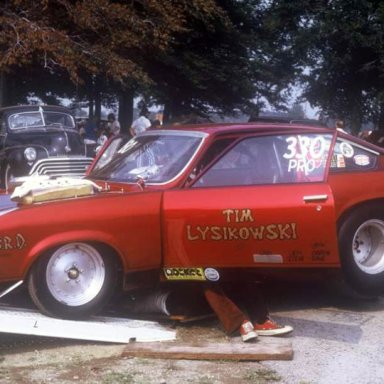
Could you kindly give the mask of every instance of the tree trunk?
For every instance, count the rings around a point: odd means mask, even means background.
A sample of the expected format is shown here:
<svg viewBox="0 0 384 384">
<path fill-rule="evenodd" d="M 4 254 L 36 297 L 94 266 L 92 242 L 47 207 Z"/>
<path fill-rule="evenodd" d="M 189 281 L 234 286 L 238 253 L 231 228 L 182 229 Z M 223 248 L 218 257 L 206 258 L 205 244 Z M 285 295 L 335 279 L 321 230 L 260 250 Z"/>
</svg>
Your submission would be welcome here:
<svg viewBox="0 0 384 384">
<path fill-rule="evenodd" d="M 101 86 L 99 77 L 96 77 L 94 85 L 94 106 L 95 110 L 94 112 L 95 116 L 95 120 L 98 127 L 101 125 L 99 125 L 101 118 Z"/>
<path fill-rule="evenodd" d="M 361 130 L 363 118 L 362 111 L 363 100 L 362 99 L 362 91 L 358 84 L 355 84 L 355 86 L 351 87 L 350 98 L 350 122 L 351 134 L 356 135 L 356 137 Z"/>
<path fill-rule="evenodd" d="M 384 130 L 384 102 L 379 104 L 379 115 L 377 125 L 379 130 Z"/>
<path fill-rule="evenodd" d="M 361 131 L 362 123 L 362 117 L 360 111 L 360 109 L 357 109 L 351 113 L 351 119 L 350 123 L 351 129 L 351 134 L 357 136 L 360 131 Z"/>
<path fill-rule="evenodd" d="M 165 125 L 169 123 L 170 119 L 170 111 L 169 104 L 165 103 L 164 105 L 163 116 L 163 124 Z"/>
<path fill-rule="evenodd" d="M 121 92 L 119 96 L 119 110 L 118 119 L 120 123 L 121 129 L 121 133 L 129 134 L 129 130 L 131 126 L 133 119 L 133 110 L 134 92 L 130 90 L 126 90 Z"/>
<path fill-rule="evenodd" d="M 6 104 L 6 76 L 4 72 L 0 72 L 0 107 L 4 107 Z"/>
</svg>

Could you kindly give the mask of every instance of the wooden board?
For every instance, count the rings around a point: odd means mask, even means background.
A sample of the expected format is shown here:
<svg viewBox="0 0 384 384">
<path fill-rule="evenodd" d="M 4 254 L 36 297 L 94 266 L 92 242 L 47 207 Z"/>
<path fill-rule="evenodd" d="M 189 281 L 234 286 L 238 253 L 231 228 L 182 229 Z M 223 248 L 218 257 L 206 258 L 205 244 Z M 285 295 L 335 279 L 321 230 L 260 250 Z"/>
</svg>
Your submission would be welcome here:
<svg viewBox="0 0 384 384">
<path fill-rule="evenodd" d="M 261 361 L 262 360 L 293 360 L 293 353 L 291 341 L 279 338 L 267 338 L 263 337 L 255 342 L 249 343 L 244 343 L 240 340 L 224 343 L 207 342 L 197 343 L 166 342 L 139 344 L 140 343 L 128 343 L 122 354 L 123 357 L 158 358 L 165 359 L 211 360 Z"/>
</svg>

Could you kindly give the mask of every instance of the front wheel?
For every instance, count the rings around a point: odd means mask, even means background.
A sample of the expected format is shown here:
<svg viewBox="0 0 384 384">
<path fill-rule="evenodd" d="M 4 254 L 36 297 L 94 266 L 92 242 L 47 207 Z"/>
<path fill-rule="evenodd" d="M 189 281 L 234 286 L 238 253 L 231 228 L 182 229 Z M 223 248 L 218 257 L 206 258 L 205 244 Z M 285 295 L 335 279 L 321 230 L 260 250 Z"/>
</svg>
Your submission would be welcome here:
<svg viewBox="0 0 384 384">
<path fill-rule="evenodd" d="M 96 313 L 105 305 L 115 288 L 117 277 L 117 268 L 115 260 L 110 254 L 101 252 L 102 248 L 85 243 L 70 243 L 59 247 L 43 255 L 32 268 L 28 281 L 28 290 L 33 301 L 40 310 L 47 315 L 73 319 L 82 318 Z"/>
<path fill-rule="evenodd" d="M 371 295 L 379 295 L 384 293 L 384 209 L 379 206 L 374 206 L 364 207 L 356 210 L 344 221 L 339 230 L 339 246 L 342 266 L 346 281 L 359 293 Z"/>
</svg>

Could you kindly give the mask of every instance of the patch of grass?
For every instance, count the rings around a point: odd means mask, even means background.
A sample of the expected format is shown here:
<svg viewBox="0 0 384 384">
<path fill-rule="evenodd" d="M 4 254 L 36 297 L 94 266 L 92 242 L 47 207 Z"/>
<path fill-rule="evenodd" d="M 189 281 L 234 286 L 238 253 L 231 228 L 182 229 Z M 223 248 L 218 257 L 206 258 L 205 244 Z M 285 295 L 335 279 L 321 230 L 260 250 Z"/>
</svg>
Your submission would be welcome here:
<svg viewBox="0 0 384 384">
<path fill-rule="evenodd" d="M 6 368 L 0 368 L 0 378 L 9 374 L 11 372 Z"/>
<path fill-rule="evenodd" d="M 154 363 L 149 359 L 141 358 L 137 358 L 136 360 L 138 365 L 151 365 Z"/>
<path fill-rule="evenodd" d="M 78 355 L 73 355 L 69 360 L 70 365 L 73 366 L 83 366 L 84 362 L 84 360 L 82 356 Z"/>
<path fill-rule="evenodd" d="M 273 382 L 278 382 L 282 380 L 282 379 L 275 371 L 268 369 L 263 368 L 265 369 L 261 369 L 254 371 L 248 372 L 244 377 L 244 379 L 254 383 L 261 384 Z"/>
<path fill-rule="evenodd" d="M 131 384 L 135 375 L 131 373 L 124 373 L 110 372 L 103 375 L 101 383 L 104 384 Z"/>
<path fill-rule="evenodd" d="M 199 377 L 197 383 L 200 384 L 210 384 L 214 383 L 214 381 L 212 377 L 206 376 L 201 376 L 203 377 Z"/>
</svg>

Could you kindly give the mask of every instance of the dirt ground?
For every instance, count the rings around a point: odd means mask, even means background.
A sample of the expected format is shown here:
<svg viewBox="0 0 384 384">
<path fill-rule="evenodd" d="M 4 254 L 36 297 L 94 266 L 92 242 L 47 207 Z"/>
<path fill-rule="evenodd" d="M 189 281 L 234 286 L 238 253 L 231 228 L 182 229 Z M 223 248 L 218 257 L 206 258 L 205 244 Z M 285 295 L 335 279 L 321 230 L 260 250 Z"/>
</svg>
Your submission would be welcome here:
<svg viewBox="0 0 384 384">
<path fill-rule="evenodd" d="M 126 347 L 122 344 L 92 343 L 39 337 L 5 334 L 1 334 L 0 339 L 1 344 L 0 355 L 0 383 L 18 383 L 22 384 L 39 383 L 71 383 L 76 382 L 88 384 L 95 383 L 111 384 L 128 383 L 154 383 L 158 384 L 187 383 L 209 384 L 220 383 L 258 383 L 281 382 L 281 378 L 272 370 L 264 367 L 259 362 L 204 361 L 176 360 L 134 358 L 127 358 L 120 356 Z M 178 340 L 208 340 L 213 343 L 218 342 L 222 343 L 230 340 L 222 333 L 215 319 L 211 319 L 194 324 L 176 326 Z"/>
<path fill-rule="evenodd" d="M 294 354 L 293 361 L 281 361 L 243 362 L 224 360 L 212 361 L 152 359 L 121 357 L 126 345 L 90 342 L 6 334 L 0 334 L 0 383 L 80 383 L 89 384 L 93 383 L 112 384 L 126 383 L 141 384 L 230 384 L 234 383 L 322 384 L 337 383 L 344 384 L 381 384 L 384 376 L 384 366 L 381 358 L 383 349 L 381 340 L 384 336 L 384 299 L 368 300 L 359 300 L 344 297 L 326 282 L 325 287 L 309 286 L 282 286 L 270 295 L 269 300 L 272 317 L 294 327 L 293 334 L 285 338 L 292 343 Z M 167 323 L 176 330 L 177 340 L 187 343 L 201 340 L 214 344 L 241 340 L 225 337 L 216 318 L 209 318 L 202 321 L 184 324 L 178 323 Z"/>
<path fill-rule="evenodd" d="M 139 383 L 174 384 L 185 383 L 208 384 L 257 383 L 282 382 L 280 377 L 271 369 L 266 368 L 262 363 L 254 362 L 220 361 L 204 361 L 134 358 L 121 357 L 126 345 L 95 342 L 0 333 L 0 383 L 16 383 L 21 384 L 40 383 L 58 383 L 63 384 L 77 382 L 86 384 L 97 383 L 106 384 Z M 184 343 L 203 341 L 214 344 L 219 343 L 241 342 L 240 337 L 227 337 L 221 329 L 220 325 L 215 317 L 211 316 L 202 320 L 188 323 L 182 323 L 175 321 L 167 321 L 163 324 L 176 331 L 176 340 Z M 21 291 L 6 296 L 5 305 L 29 308 L 34 308 L 25 292 Z M 112 315 L 107 312 L 107 316 Z"/>
</svg>

